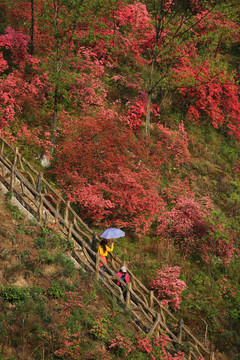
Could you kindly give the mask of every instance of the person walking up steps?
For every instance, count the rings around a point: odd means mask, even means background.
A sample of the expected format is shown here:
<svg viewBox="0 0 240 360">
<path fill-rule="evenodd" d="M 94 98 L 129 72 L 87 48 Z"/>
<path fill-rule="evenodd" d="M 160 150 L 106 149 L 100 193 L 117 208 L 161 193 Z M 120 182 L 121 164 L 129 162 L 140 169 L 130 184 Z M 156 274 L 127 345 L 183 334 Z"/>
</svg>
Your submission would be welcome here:
<svg viewBox="0 0 240 360">
<path fill-rule="evenodd" d="M 106 270 L 104 264 L 107 264 L 107 257 L 108 253 L 113 251 L 114 247 L 113 241 L 110 247 L 108 246 L 107 245 L 109 241 L 108 240 L 103 238 L 101 241 L 101 242 L 98 249 L 98 253 L 100 254 L 100 259 L 103 261 L 100 261 L 99 265 L 101 270 L 104 271 Z M 103 278 L 104 278 L 103 274 L 101 272 L 100 276 Z"/>
<path fill-rule="evenodd" d="M 116 275 L 127 284 L 130 282 L 129 275 L 128 275 L 126 266 L 122 266 L 120 270 Z M 124 299 L 126 298 L 127 287 L 121 284 L 120 281 L 117 281 L 117 285 L 122 289 L 123 293 Z"/>
</svg>

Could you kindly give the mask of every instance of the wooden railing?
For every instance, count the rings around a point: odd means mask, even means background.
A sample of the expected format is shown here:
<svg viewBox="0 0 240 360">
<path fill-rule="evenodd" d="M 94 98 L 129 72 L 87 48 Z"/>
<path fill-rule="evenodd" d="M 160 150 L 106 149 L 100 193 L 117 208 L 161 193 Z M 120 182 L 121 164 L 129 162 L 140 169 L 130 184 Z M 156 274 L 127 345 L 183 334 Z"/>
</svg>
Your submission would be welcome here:
<svg viewBox="0 0 240 360">
<path fill-rule="evenodd" d="M 168 335 L 170 339 L 171 351 L 177 346 L 179 351 L 184 351 L 185 359 L 198 359 L 200 358 L 214 360 L 214 353 L 209 350 L 206 345 L 196 338 L 182 320 L 180 321 L 166 308 L 159 301 L 151 290 L 147 289 L 141 281 L 137 279 L 128 267 L 128 272 L 131 280 L 128 286 L 120 279 L 116 275 L 123 263 L 118 257 L 111 253 L 110 258 L 104 272 L 101 271 L 99 264 L 99 254 L 92 250 L 91 244 L 95 234 L 73 209 L 69 201 L 64 199 L 61 193 L 55 190 L 53 186 L 44 178 L 42 172 L 36 171 L 32 165 L 22 157 L 17 148 L 12 146 L 0 136 L 1 151 L 0 154 L 0 181 L 37 220 L 41 224 L 52 223 L 56 223 L 63 235 L 74 241 L 74 249 L 71 256 L 86 270 L 90 271 L 95 275 L 97 279 L 101 279 L 112 295 L 124 304 L 125 308 L 131 311 L 134 326 L 139 330 L 146 332 L 150 338 L 153 334 L 158 335 L 163 333 Z M 127 287 L 125 299 L 120 287 L 116 285 L 116 280 L 120 281 L 123 286 Z"/>
</svg>

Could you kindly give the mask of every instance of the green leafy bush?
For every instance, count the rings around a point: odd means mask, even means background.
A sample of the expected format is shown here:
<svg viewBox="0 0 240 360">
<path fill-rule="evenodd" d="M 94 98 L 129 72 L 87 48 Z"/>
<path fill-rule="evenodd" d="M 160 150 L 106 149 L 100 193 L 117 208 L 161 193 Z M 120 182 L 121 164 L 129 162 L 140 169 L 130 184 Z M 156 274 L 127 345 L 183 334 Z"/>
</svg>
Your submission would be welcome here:
<svg viewBox="0 0 240 360">
<path fill-rule="evenodd" d="M 39 251 L 39 261 L 42 263 L 50 264 L 54 262 L 54 256 L 52 254 L 51 255 L 47 249 L 43 249 Z"/>
<path fill-rule="evenodd" d="M 74 275 L 75 271 L 75 265 L 71 259 L 69 257 L 62 253 L 58 253 L 55 260 L 56 260 L 57 263 L 63 266 L 64 269 L 63 274 L 64 276 L 71 277 Z"/>
<path fill-rule="evenodd" d="M 41 318 L 44 322 L 49 323 L 51 322 L 52 318 L 52 317 L 47 310 L 47 308 L 46 303 L 42 300 L 40 300 L 36 305 L 35 312 L 36 310 L 36 312 Z"/>
<path fill-rule="evenodd" d="M 49 296 L 56 298 L 62 298 L 64 297 L 65 289 L 58 281 L 53 281 L 52 285 L 50 289 L 48 291 Z"/>
<path fill-rule="evenodd" d="M 12 215 L 13 218 L 17 220 L 19 220 L 23 219 L 23 215 L 20 211 L 17 206 L 13 205 L 11 205 L 10 208 Z"/>
<path fill-rule="evenodd" d="M 25 288 L 20 288 L 13 286 L 7 286 L 3 288 L 0 293 L 3 300 L 7 301 L 14 304 L 19 302 L 22 301 L 26 301 L 29 296 L 29 290 Z"/>
<path fill-rule="evenodd" d="M 34 241 L 35 247 L 38 249 L 44 249 L 46 246 L 46 239 L 42 237 L 37 237 Z"/>
</svg>

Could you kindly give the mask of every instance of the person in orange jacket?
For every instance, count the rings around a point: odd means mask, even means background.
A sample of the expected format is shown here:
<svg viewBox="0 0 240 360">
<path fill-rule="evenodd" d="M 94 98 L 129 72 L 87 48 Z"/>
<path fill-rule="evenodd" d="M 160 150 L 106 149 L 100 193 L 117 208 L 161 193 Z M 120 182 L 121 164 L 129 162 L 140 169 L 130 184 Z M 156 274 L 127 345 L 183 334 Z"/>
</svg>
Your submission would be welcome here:
<svg viewBox="0 0 240 360">
<path fill-rule="evenodd" d="M 100 253 L 100 259 L 103 261 L 100 261 L 99 266 L 100 264 L 100 269 L 103 271 L 105 271 L 105 267 L 104 264 L 107 264 L 107 259 L 108 253 L 113 251 L 114 247 L 114 243 L 112 241 L 111 247 L 107 246 L 108 242 L 108 240 L 103 238 L 101 241 L 101 242 L 98 249 L 98 253 Z M 101 274 L 99 275 L 103 278 L 105 277 Z"/>
</svg>

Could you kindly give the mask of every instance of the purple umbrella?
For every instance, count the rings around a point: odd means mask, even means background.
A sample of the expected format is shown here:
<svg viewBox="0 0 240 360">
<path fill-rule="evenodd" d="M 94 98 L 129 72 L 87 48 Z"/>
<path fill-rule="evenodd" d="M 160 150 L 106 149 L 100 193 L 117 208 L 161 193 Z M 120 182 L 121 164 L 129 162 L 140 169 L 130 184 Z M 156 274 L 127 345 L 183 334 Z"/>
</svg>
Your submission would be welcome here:
<svg viewBox="0 0 240 360">
<path fill-rule="evenodd" d="M 123 237 L 125 236 L 125 232 L 122 231 L 122 230 L 115 228 L 108 228 L 110 229 L 106 229 L 100 236 L 101 238 L 110 239 L 114 239 L 118 238 Z"/>
</svg>

